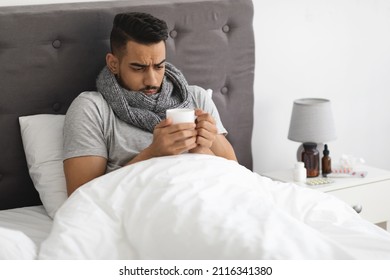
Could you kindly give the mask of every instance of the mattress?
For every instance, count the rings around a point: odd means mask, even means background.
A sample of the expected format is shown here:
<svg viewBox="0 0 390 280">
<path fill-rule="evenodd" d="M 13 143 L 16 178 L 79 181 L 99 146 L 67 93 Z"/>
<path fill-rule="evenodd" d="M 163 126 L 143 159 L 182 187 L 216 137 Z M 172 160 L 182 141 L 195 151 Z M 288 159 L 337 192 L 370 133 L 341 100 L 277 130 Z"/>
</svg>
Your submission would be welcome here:
<svg viewBox="0 0 390 280">
<path fill-rule="evenodd" d="M 52 226 L 52 220 L 47 214 L 43 206 L 42 205 L 38 206 L 34 206 L 4 210 L 0 211 L 0 227 L 14 230 L 22 232 L 28 237 L 39 247 L 42 241 L 47 238 Z"/>
</svg>

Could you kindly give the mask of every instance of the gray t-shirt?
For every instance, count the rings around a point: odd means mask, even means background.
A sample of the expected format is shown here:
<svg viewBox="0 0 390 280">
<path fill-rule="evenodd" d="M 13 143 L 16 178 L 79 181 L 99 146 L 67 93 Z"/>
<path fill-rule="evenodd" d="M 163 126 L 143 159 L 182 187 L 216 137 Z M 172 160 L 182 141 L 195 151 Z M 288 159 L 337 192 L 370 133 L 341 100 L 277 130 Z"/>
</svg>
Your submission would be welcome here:
<svg viewBox="0 0 390 280">
<path fill-rule="evenodd" d="M 152 143 L 153 138 L 153 134 L 136 127 L 128 124 L 117 117 L 102 95 L 98 92 L 83 92 L 74 100 L 68 110 L 65 118 L 64 133 L 64 159 L 82 156 L 100 156 L 108 159 L 106 173 L 110 172 L 123 166 Z M 225 134 L 227 133 L 221 122 L 217 109 L 211 98 L 205 90 L 197 86 L 189 86 L 189 91 L 193 99 L 196 108 L 200 108 L 205 111 L 211 114 L 215 120 L 219 134 Z"/>
</svg>

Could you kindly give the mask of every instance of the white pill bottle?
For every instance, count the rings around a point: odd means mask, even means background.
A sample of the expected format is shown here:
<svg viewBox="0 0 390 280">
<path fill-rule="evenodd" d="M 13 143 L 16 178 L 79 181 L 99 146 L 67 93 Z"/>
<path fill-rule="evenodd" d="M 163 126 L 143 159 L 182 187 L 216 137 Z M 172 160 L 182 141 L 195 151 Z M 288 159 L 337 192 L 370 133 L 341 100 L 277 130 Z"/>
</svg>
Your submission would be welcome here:
<svg viewBox="0 0 390 280">
<path fill-rule="evenodd" d="M 293 171 L 293 178 L 294 182 L 298 182 L 302 183 L 306 182 L 307 172 L 303 162 L 296 162 Z"/>
</svg>

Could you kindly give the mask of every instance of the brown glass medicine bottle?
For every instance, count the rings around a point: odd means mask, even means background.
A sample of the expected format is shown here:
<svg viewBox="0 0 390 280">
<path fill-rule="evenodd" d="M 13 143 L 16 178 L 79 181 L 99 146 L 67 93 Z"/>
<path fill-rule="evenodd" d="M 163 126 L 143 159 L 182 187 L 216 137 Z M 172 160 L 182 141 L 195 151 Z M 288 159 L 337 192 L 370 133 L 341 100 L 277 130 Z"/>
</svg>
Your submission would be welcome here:
<svg viewBox="0 0 390 280">
<path fill-rule="evenodd" d="M 307 142 L 302 144 L 304 149 L 302 152 L 301 159 L 304 164 L 307 171 L 307 177 L 315 177 L 319 176 L 319 161 L 320 159 L 319 152 L 317 149 L 317 143 Z"/>
<path fill-rule="evenodd" d="M 331 167 L 331 158 L 329 156 L 329 152 L 327 144 L 325 144 L 324 147 L 323 155 L 322 160 L 322 175 L 325 177 L 332 172 Z"/>
</svg>

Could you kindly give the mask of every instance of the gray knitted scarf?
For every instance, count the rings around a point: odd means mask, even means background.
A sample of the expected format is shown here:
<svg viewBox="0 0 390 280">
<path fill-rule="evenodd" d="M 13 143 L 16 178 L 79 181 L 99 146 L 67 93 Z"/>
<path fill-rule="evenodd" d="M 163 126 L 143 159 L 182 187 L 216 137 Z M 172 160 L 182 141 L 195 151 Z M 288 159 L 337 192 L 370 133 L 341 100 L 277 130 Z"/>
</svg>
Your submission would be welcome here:
<svg viewBox="0 0 390 280">
<path fill-rule="evenodd" d="M 165 62 L 165 73 L 159 94 L 149 96 L 139 91 L 129 91 L 120 86 L 114 75 L 106 66 L 100 73 L 97 79 L 97 89 L 103 96 L 120 120 L 147 131 L 153 132 L 154 128 L 160 121 L 166 117 L 166 110 L 173 108 L 184 108 L 193 107 L 193 102 L 188 92 L 188 85 L 182 73 L 171 64 Z"/>
</svg>

